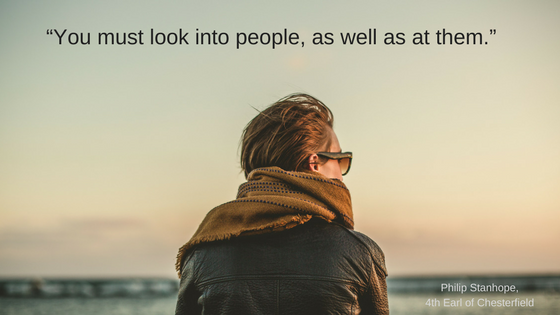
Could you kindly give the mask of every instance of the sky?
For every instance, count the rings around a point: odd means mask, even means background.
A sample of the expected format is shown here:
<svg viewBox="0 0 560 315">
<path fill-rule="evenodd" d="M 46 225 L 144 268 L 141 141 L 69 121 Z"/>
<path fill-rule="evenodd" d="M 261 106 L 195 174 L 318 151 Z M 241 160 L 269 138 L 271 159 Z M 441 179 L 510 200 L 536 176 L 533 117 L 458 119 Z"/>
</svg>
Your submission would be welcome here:
<svg viewBox="0 0 560 315">
<path fill-rule="evenodd" d="M 0 4 L 0 273 L 0 277 L 32 276 L 45 277 L 175 276 L 174 263 L 178 248 L 189 239 L 209 209 L 235 198 L 238 186 L 245 181 L 239 162 L 239 140 L 244 126 L 261 110 L 290 93 L 311 93 L 334 111 L 334 127 L 343 150 L 355 153 L 351 172 L 343 179 L 351 192 L 356 228 L 376 241 L 385 252 L 389 276 L 560 273 L 560 209 L 560 88 L 560 3 L 553 1 L 398 1 L 238 1 L 234 2 L 212 1 L 5 1 Z M 285 31 L 300 36 L 297 45 L 236 45 L 238 33 L 281 33 Z M 143 31 L 143 44 L 98 45 L 98 32 L 137 34 Z M 342 44 L 341 33 L 366 32 L 376 29 L 376 45 Z M 150 44 L 149 35 L 153 33 L 187 33 L 188 45 Z M 481 33 L 479 42 L 449 42 L 438 45 L 437 31 L 451 33 Z M 228 44 L 195 45 L 196 32 L 228 33 Z M 315 33 L 332 33 L 333 44 L 314 44 Z M 387 33 L 402 33 L 404 44 L 386 44 Z M 428 34 L 428 43 L 414 45 L 416 33 Z M 90 33 L 90 45 L 69 43 Z M 61 39 L 48 30 L 72 34 Z"/>
</svg>

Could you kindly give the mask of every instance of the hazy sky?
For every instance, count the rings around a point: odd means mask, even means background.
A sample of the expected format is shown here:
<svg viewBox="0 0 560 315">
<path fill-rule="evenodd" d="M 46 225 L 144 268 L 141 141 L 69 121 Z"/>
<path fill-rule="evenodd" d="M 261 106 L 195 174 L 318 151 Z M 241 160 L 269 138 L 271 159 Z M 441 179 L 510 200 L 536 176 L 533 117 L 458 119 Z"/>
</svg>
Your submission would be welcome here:
<svg viewBox="0 0 560 315">
<path fill-rule="evenodd" d="M 257 112 L 289 93 L 304 92 L 316 96 L 334 111 L 336 131 L 343 149 L 354 152 L 352 171 L 344 179 L 352 194 L 357 230 L 367 234 L 385 250 L 389 275 L 560 272 L 560 141 L 560 3 L 555 1 L 396 1 L 234 1 L 162 1 L 151 3 L 136 1 L 13 1 L 0 3 L 0 276 L 173 276 L 176 251 L 190 237 L 208 210 L 235 197 L 238 185 L 245 181 L 239 166 L 238 143 L 243 128 Z M 246 45 L 236 48 L 237 32 L 298 32 L 299 45 Z M 144 32 L 144 45 L 98 45 L 98 32 L 133 33 Z M 437 44 L 437 30 L 454 33 L 481 33 L 483 44 Z M 188 32 L 189 45 L 149 45 L 150 30 L 157 32 Z M 367 32 L 376 28 L 376 45 L 342 45 L 340 33 Z M 227 45 L 195 45 L 196 30 L 229 34 Z M 90 45 L 70 45 L 66 36 L 59 45 L 57 35 L 46 35 L 50 29 L 91 36 Z M 315 32 L 333 33 L 333 45 L 312 45 Z M 404 45 L 384 45 L 385 33 L 403 33 Z M 429 31 L 429 45 L 413 45 L 413 33 Z"/>
</svg>

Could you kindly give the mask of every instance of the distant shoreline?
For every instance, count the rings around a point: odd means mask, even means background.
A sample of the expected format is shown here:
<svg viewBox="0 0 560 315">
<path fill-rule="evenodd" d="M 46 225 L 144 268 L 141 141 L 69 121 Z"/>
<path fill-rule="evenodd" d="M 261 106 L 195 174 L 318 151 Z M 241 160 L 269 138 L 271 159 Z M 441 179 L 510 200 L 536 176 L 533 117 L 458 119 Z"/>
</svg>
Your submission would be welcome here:
<svg viewBox="0 0 560 315">
<path fill-rule="evenodd" d="M 51 298 L 70 297 L 83 297 L 87 298 L 106 297 L 162 297 L 176 295 L 178 290 L 179 279 L 163 278 L 131 278 L 34 278 L 0 278 L 0 297 L 20 297 L 24 298 L 35 297 Z M 419 294 L 423 293 L 436 294 L 469 294 L 485 292 L 492 293 L 511 294 L 531 292 L 541 292 L 560 293 L 560 274 L 554 274 L 544 275 L 535 275 L 449 276 L 419 276 L 387 277 L 388 293 Z M 479 288 L 474 293 L 473 288 Z"/>
</svg>

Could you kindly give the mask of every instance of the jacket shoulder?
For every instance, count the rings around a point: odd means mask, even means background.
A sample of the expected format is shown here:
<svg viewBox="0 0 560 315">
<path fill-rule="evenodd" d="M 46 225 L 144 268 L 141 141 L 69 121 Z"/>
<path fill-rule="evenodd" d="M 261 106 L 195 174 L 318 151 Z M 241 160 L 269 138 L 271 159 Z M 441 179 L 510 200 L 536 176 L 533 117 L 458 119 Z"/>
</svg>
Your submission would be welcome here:
<svg viewBox="0 0 560 315">
<path fill-rule="evenodd" d="M 384 275 L 386 276 L 388 275 L 385 260 L 385 256 L 382 250 L 376 242 L 366 235 L 362 233 L 352 230 L 348 230 L 355 238 L 367 248 L 370 253 L 375 264 L 379 269 L 383 271 Z"/>
</svg>

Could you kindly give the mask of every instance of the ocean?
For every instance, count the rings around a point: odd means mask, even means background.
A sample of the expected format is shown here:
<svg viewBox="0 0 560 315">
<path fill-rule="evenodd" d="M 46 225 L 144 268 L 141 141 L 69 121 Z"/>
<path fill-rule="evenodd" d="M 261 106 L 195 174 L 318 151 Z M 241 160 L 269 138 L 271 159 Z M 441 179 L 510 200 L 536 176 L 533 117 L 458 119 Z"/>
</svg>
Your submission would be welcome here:
<svg viewBox="0 0 560 315">
<path fill-rule="evenodd" d="M 4 298 L 0 298 L 0 314 L 5 315 L 167 315 L 174 314 L 176 299 L 175 295 L 170 297 L 146 298 L 135 298 L 131 297 L 125 298 L 120 297 L 110 298 Z"/>
<path fill-rule="evenodd" d="M 479 314 L 499 315 L 512 314 L 560 314 L 560 275 L 545 275 L 543 276 L 497 276 L 459 277 L 396 277 L 388 279 L 388 285 L 390 314 L 397 315 L 451 314 L 456 315 Z M 136 278 L 132 279 L 0 279 L 0 315 L 58 315 L 62 314 L 75 315 L 123 315 L 127 314 L 144 315 L 174 314 L 178 285 L 178 281 L 174 279 L 149 279 Z"/>
</svg>

